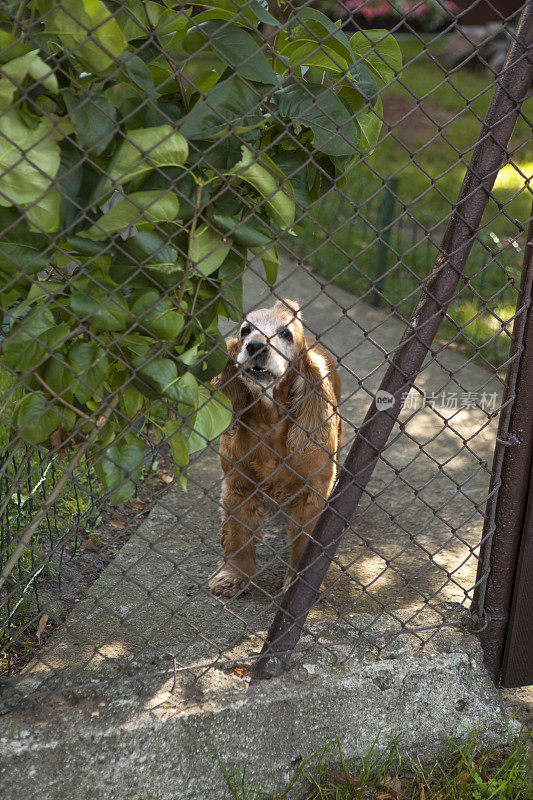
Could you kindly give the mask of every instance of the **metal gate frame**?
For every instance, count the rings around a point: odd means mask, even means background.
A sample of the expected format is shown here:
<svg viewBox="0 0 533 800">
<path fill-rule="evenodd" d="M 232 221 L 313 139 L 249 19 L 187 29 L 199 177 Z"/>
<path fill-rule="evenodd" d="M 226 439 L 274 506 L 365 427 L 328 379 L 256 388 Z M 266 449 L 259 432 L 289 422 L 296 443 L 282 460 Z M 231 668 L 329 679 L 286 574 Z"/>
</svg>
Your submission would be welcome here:
<svg viewBox="0 0 533 800">
<path fill-rule="evenodd" d="M 533 375 L 533 335 L 532 302 L 533 280 L 533 211 L 532 207 L 509 361 L 495 450 L 490 490 L 473 605 L 473 614 L 481 624 L 480 634 L 485 656 L 485 662 L 495 680 L 506 688 L 533 684 Z"/>
</svg>

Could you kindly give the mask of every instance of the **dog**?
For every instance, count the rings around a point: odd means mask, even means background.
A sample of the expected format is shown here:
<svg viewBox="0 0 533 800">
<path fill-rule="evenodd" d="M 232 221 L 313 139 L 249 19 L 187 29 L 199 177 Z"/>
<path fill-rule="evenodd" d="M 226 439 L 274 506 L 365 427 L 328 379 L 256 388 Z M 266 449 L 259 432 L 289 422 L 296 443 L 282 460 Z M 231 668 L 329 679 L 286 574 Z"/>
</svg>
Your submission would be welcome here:
<svg viewBox="0 0 533 800">
<path fill-rule="evenodd" d="M 335 482 L 341 435 L 341 421 L 338 411 L 341 394 L 340 378 L 332 355 L 326 348 L 304 332 L 298 302 L 287 299 L 277 301 L 273 307 L 251 311 L 241 325 L 238 336 L 227 341 L 228 359 L 224 370 L 211 383 L 232 401 L 233 419 L 230 428 L 221 436 L 219 455 L 224 476 L 221 495 L 222 523 L 221 544 L 224 556 L 208 584 L 213 595 L 231 596 L 251 590 L 256 574 L 256 540 L 260 539 L 260 527 L 265 518 L 264 506 L 266 501 L 282 504 L 288 520 L 287 534 L 290 545 L 290 563 L 284 582 L 285 587 L 294 579 L 299 561 Z"/>
</svg>

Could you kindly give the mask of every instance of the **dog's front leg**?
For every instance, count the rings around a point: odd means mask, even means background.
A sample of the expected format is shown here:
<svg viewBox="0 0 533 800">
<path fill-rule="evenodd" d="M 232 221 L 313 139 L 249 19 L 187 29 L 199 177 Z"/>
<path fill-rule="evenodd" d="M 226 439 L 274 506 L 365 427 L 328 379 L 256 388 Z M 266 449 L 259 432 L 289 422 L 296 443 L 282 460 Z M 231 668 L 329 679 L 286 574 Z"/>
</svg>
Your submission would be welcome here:
<svg viewBox="0 0 533 800">
<path fill-rule="evenodd" d="M 311 538 L 312 534 L 325 503 L 325 498 L 311 489 L 304 489 L 297 496 L 291 504 L 288 510 L 289 521 L 287 525 L 287 534 L 290 545 L 290 564 L 284 580 L 284 589 L 290 584 L 297 574 L 297 568 L 304 551 Z"/>
<path fill-rule="evenodd" d="M 225 559 L 220 561 L 217 571 L 210 579 L 209 586 L 213 594 L 231 597 L 240 592 L 246 592 L 251 589 L 256 572 L 256 549 L 254 537 L 262 519 L 263 500 L 252 484 L 245 487 L 236 485 L 227 477 L 223 482 L 222 497 L 222 526 L 221 543 Z"/>
</svg>

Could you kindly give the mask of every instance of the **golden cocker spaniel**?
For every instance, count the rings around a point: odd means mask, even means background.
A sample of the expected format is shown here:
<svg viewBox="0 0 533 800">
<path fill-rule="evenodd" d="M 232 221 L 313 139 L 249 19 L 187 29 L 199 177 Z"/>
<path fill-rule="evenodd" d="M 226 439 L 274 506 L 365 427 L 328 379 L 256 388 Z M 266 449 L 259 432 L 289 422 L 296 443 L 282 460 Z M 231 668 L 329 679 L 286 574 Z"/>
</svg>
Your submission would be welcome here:
<svg viewBox="0 0 533 800">
<path fill-rule="evenodd" d="M 277 301 L 272 308 L 256 310 L 248 314 L 241 325 L 238 337 L 227 340 L 228 359 L 225 369 L 212 383 L 233 401 L 233 423 L 220 439 L 220 458 L 224 475 L 221 494 L 222 520 L 221 544 L 224 556 L 209 583 L 212 594 L 231 597 L 252 587 L 256 571 L 256 544 L 264 517 L 265 500 L 283 504 L 288 520 L 287 533 L 291 548 L 290 565 L 285 578 L 285 586 L 294 578 L 296 568 L 336 479 L 336 461 L 341 435 L 341 421 L 337 411 L 341 392 L 340 380 L 333 357 L 326 348 L 304 332 L 298 303 L 287 299 Z"/>
</svg>

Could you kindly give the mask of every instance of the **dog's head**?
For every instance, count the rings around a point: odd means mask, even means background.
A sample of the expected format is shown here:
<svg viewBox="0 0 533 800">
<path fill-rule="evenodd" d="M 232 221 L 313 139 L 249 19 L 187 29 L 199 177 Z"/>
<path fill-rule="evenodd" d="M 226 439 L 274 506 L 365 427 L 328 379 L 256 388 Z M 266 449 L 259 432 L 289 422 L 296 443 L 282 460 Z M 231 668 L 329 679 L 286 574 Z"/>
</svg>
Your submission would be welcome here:
<svg viewBox="0 0 533 800">
<path fill-rule="evenodd" d="M 251 386 L 264 388 L 280 382 L 297 359 L 304 345 L 304 336 L 299 306 L 294 300 L 278 300 L 272 308 L 259 309 L 249 313 L 241 324 L 238 336 L 233 346 L 233 354 L 235 361 L 242 369 L 241 378 Z"/>
<path fill-rule="evenodd" d="M 287 445 L 291 451 L 306 451 L 329 443 L 329 447 L 337 447 L 334 441 L 338 427 L 335 415 L 335 409 L 340 399 L 340 384 L 331 355 L 323 346 L 304 335 L 299 306 L 294 300 L 278 300 L 273 307 L 250 312 L 240 325 L 239 334 L 227 341 L 228 359 L 225 368 L 212 382 L 214 388 L 219 389 L 231 400 L 235 417 L 244 411 L 252 413 L 257 410 L 257 402 L 265 397 L 274 402 L 273 406 L 286 413 L 291 423 L 287 433 Z"/>
</svg>

